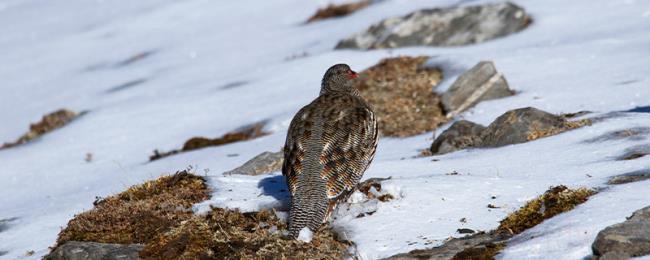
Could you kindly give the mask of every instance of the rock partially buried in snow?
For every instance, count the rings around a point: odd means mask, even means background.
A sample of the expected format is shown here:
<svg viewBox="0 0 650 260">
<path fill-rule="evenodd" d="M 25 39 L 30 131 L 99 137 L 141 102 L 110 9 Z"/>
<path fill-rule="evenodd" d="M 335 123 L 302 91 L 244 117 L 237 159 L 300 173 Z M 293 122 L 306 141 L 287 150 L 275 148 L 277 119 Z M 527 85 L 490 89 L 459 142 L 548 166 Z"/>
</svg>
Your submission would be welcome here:
<svg viewBox="0 0 650 260">
<path fill-rule="evenodd" d="M 225 172 L 224 171 L 224 175 L 230 175 L 234 174 L 249 175 L 253 176 L 278 171 L 281 169 L 283 163 L 284 155 L 282 151 L 273 153 L 268 151 L 260 154 L 245 163 L 241 166 L 229 171 Z"/>
<path fill-rule="evenodd" d="M 374 49 L 424 45 L 433 46 L 451 46 L 464 45 L 483 42 L 492 39 L 505 36 L 519 31 L 527 27 L 532 20 L 521 7 L 511 3 L 497 3 L 476 6 L 456 7 L 442 9 L 438 8 L 420 10 L 402 17 L 388 18 L 372 26 L 364 32 L 352 36 L 339 42 L 336 48 Z"/>
<path fill-rule="evenodd" d="M 469 70 L 462 74 L 442 96 L 442 103 L 446 111 L 448 111 L 447 117 L 451 118 L 481 101 L 501 98 L 513 95 L 514 91 L 510 90 L 508 84 L 503 75 L 496 70 L 493 62 L 489 61 L 482 61 Z"/>
<path fill-rule="evenodd" d="M 457 122 L 435 139 L 430 149 L 433 154 L 442 154 L 470 147 L 499 147 L 507 145 L 521 143 L 556 134 L 583 126 L 591 123 L 590 119 L 585 119 L 574 121 L 569 121 L 564 117 L 551 114 L 531 107 L 517 109 L 511 110 L 500 116 L 486 128 L 480 125 L 467 121 L 461 121 Z"/>
<path fill-rule="evenodd" d="M 526 142 L 535 139 L 533 136 L 543 134 L 536 134 L 536 132 L 550 132 L 554 129 L 561 129 L 565 128 L 566 119 L 535 108 L 528 107 L 519 109 L 511 110 L 500 116 L 485 129 L 482 133 L 482 146 L 487 147 L 497 147 Z"/>
<path fill-rule="evenodd" d="M 645 180 L 650 179 L 650 169 L 644 169 L 640 170 L 634 171 L 611 177 L 608 181 L 607 184 L 614 185 L 623 184 Z"/>
<path fill-rule="evenodd" d="M 302 241 L 308 243 L 310 243 L 313 237 L 313 233 L 309 228 L 305 227 L 299 232 L 299 234 L 296 240 Z"/>
<path fill-rule="evenodd" d="M 610 226 L 599 232 L 592 246 L 594 257 L 596 259 L 626 259 L 632 257 L 637 257 L 646 255 L 650 255 L 650 207 L 646 207 L 635 212 L 624 222 Z"/>
<path fill-rule="evenodd" d="M 470 147 L 478 146 L 480 143 L 480 134 L 485 128 L 484 126 L 465 120 L 461 120 L 456 122 L 441 134 L 433 143 L 430 149 L 433 154 L 443 154 Z"/>
<path fill-rule="evenodd" d="M 55 251 L 44 257 L 45 260 L 107 260 L 118 259 L 122 260 L 141 259 L 138 255 L 144 246 L 136 244 L 114 244 L 104 243 L 88 242 L 70 241 L 58 247 Z"/>
</svg>

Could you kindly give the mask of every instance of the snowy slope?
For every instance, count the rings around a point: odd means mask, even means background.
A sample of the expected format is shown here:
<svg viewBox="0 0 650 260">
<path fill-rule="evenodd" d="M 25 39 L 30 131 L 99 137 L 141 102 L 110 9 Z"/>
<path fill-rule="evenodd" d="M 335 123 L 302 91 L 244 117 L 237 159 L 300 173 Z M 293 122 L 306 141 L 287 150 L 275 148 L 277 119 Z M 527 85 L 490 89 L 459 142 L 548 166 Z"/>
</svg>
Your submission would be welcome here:
<svg viewBox="0 0 650 260">
<path fill-rule="evenodd" d="M 344 61 L 359 71 L 384 58 L 400 55 L 432 55 L 431 64 L 465 69 L 482 60 L 493 60 L 518 95 L 482 103 L 461 116 L 484 125 L 509 109 L 530 106 L 556 113 L 590 110 L 595 117 L 650 104 L 650 1 L 573 0 L 515 1 L 533 15 L 534 25 L 520 33 L 474 46 L 364 51 L 333 51 L 336 41 L 387 17 L 405 14 L 421 8 L 453 5 L 456 1 L 385 0 L 344 18 L 306 25 L 302 22 L 325 2 L 291 0 L 245 1 L 92 1 L 0 0 L 0 141 L 13 141 L 44 114 L 62 107 L 91 111 L 69 125 L 27 145 L 0 151 L 0 219 L 11 219 L 0 233 L 0 259 L 39 258 L 53 245 L 59 231 L 73 215 L 91 208 L 94 197 L 111 195 L 129 186 L 192 165 L 201 173 L 206 173 L 214 190 L 213 199 L 196 207 L 199 212 L 209 204 L 252 210 L 283 205 L 277 186 L 269 180 L 283 180 L 278 173 L 256 177 L 220 176 L 262 151 L 277 151 L 283 144 L 288 123 L 294 113 L 318 94 L 320 78 L 326 67 Z M 377 213 L 367 217 L 337 221 L 356 244 L 363 259 L 372 259 L 440 244 L 460 227 L 482 230 L 494 229 L 505 215 L 554 185 L 602 187 L 609 176 L 650 167 L 650 157 L 621 162 L 613 159 L 631 146 L 650 143 L 650 139 L 584 142 L 612 131 L 636 127 L 650 127 L 650 113 L 627 113 L 614 115 L 592 126 L 524 144 L 499 148 L 462 151 L 432 158 L 411 158 L 431 143 L 432 133 L 401 139 L 384 138 L 380 141 L 377 157 L 363 178 L 393 176 L 389 186 L 402 195 L 399 199 L 380 204 Z M 574 210 L 546 222 L 516 237 L 500 257 L 508 259 L 545 258 L 581 259 L 590 254 L 590 245 L 599 229 L 622 220 L 636 209 L 650 205 L 650 181 L 608 188 Z M 239 126 L 266 119 L 273 134 L 255 140 L 190 152 L 147 163 L 153 149 L 170 150 L 193 136 L 219 136 Z M 83 160 L 86 153 L 93 153 L 94 160 L 88 163 Z M 489 202 L 503 208 L 487 209 Z M 24 257 L 28 250 L 35 250 L 34 256 Z M 464 4 L 478 4 L 490 1 L 473 1 Z M 460 175 L 445 175 L 456 170 Z"/>
</svg>

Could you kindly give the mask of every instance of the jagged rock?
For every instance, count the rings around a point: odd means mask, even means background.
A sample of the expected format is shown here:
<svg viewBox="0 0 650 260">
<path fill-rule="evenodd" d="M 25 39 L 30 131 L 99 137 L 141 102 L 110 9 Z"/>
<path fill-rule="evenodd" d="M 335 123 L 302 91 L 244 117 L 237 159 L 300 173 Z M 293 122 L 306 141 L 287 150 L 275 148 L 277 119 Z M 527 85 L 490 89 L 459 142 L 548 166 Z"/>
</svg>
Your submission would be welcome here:
<svg viewBox="0 0 650 260">
<path fill-rule="evenodd" d="M 494 231 L 489 233 L 481 232 L 468 236 L 460 238 L 454 238 L 446 242 L 441 246 L 428 249 L 414 250 L 409 252 L 392 256 L 385 260 L 393 260 L 438 259 L 442 260 L 455 259 L 491 259 L 490 255 L 493 257 L 511 236 L 510 234 L 503 232 L 496 232 Z M 480 258 L 485 255 L 488 258 Z"/>
<path fill-rule="evenodd" d="M 456 122 L 436 138 L 430 149 L 433 154 L 442 154 L 451 152 L 469 147 L 480 146 L 480 134 L 485 128 L 484 126 L 465 120 L 461 120 Z"/>
<path fill-rule="evenodd" d="M 638 210 L 624 222 L 612 225 L 599 232 L 592 246 L 593 253 L 595 259 L 624 259 L 646 255 L 650 255 L 650 206 L 642 209 Z"/>
<path fill-rule="evenodd" d="M 496 70 L 493 62 L 489 61 L 482 61 L 469 70 L 462 74 L 442 96 L 442 103 L 446 111 L 448 111 L 448 117 L 452 117 L 469 108 L 481 101 L 486 100 L 496 99 L 513 95 L 514 91 L 510 90 L 508 84 L 503 75 Z"/>
<path fill-rule="evenodd" d="M 436 46 L 453 46 L 477 43 L 504 36 L 520 31 L 530 24 L 531 19 L 522 8 L 513 3 L 500 3 L 461 7 L 426 9 L 420 10 L 402 17 L 388 18 L 372 26 L 364 32 L 352 36 L 339 42 L 336 49 L 346 48 L 367 49 L 390 48 L 421 45 Z"/>
<path fill-rule="evenodd" d="M 611 177 L 608 181 L 607 184 L 613 185 L 630 183 L 650 179 L 650 169 L 641 169 L 643 170 L 639 170 Z"/>
<path fill-rule="evenodd" d="M 585 119 L 574 121 L 569 121 L 564 117 L 551 114 L 531 107 L 517 109 L 511 110 L 500 116 L 486 128 L 482 126 L 469 121 L 462 120 L 457 122 L 435 139 L 430 149 L 433 154 L 442 154 L 470 147 L 498 147 L 513 144 L 521 143 L 556 134 L 572 129 L 587 125 L 591 123 L 590 119 Z"/>
<path fill-rule="evenodd" d="M 498 147 L 513 144 L 522 143 L 531 140 L 534 135 L 538 132 L 546 133 L 547 132 L 553 132 L 557 129 L 564 129 L 566 120 L 563 118 L 532 107 L 518 109 L 511 110 L 500 116 L 485 129 L 482 133 L 482 141 L 481 146 L 486 147 Z"/>
<path fill-rule="evenodd" d="M 58 247 L 48 255 L 43 258 L 46 260 L 109 260 L 113 259 L 118 260 L 141 259 L 138 255 L 144 246 L 136 244 L 113 244 L 90 242 L 69 241 Z"/>
<path fill-rule="evenodd" d="M 282 151 L 273 153 L 268 151 L 260 154 L 256 156 L 239 167 L 230 171 L 225 172 L 224 175 L 240 174 L 245 175 L 258 175 L 278 171 L 281 169 L 283 163 L 284 155 Z"/>
</svg>

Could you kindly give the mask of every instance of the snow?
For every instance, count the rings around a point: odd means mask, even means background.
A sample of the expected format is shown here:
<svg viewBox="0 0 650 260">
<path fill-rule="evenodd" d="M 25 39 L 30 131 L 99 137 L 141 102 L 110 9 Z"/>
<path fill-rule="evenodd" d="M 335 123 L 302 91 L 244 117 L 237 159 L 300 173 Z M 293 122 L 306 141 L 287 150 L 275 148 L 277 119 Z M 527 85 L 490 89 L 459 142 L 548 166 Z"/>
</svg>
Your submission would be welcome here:
<svg viewBox="0 0 650 260">
<path fill-rule="evenodd" d="M 304 228 L 300 230 L 297 240 L 307 243 L 310 243 L 313 237 L 313 233 L 312 232 L 309 228 L 305 227 Z"/>
<path fill-rule="evenodd" d="M 383 0 L 350 16 L 311 24 L 302 23 L 327 1 L 276 0 L 260 1 L 86 1 L 4 0 L 0 4 L 0 141 L 13 141 L 43 115 L 62 107 L 90 112 L 70 124 L 27 145 L 0 151 L 0 220 L 9 220 L 0 226 L 0 253 L 0 259 L 37 259 L 46 254 L 61 229 L 74 215 L 91 208 L 96 196 L 110 196 L 132 185 L 189 167 L 207 177 L 214 194 L 211 200 L 194 205 L 197 213 L 205 212 L 209 205 L 252 211 L 267 208 L 288 209 L 283 177 L 278 172 L 261 176 L 222 176 L 222 172 L 235 168 L 262 151 L 277 151 L 282 146 L 291 116 L 318 94 L 321 76 L 332 63 L 347 62 L 358 72 L 384 58 L 402 55 L 431 55 L 430 63 L 447 68 L 445 82 L 437 91 L 444 91 L 458 74 L 482 60 L 492 60 L 518 94 L 508 98 L 483 102 L 460 116 L 485 125 L 509 109 L 531 106 L 554 113 L 593 111 L 588 117 L 605 117 L 593 125 L 533 142 L 492 149 L 475 149 L 427 158 L 413 158 L 431 144 L 433 132 L 404 139 L 381 138 L 375 160 L 363 178 L 390 177 L 383 186 L 398 197 L 388 202 L 369 203 L 356 196 L 361 210 L 376 209 L 375 213 L 358 219 L 343 215 L 334 222 L 356 245 L 362 259 L 374 259 L 442 244 L 449 236 L 460 237 L 456 229 L 490 230 L 498 226 L 498 221 L 554 184 L 575 187 L 604 187 L 608 177 L 650 167 L 650 157 L 626 161 L 614 160 L 630 147 L 650 143 L 648 138 L 589 141 L 613 131 L 650 126 L 650 113 L 619 113 L 638 107 L 650 106 L 650 33 L 650 2 L 638 0 L 513 1 L 533 14 L 533 26 L 515 35 L 471 46 L 439 48 L 425 47 L 370 51 L 332 50 L 338 41 L 384 18 L 406 14 L 417 9 L 454 5 L 457 1 Z M 516 236 L 499 257 L 506 259 L 539 258 L 582 259 L 590 254 L 590 245 L 600 228 L 622 221 L 634 211 L 650 204 L 649 181 L 608 187 L 581 206 Z M 189 152 L 148 163 L 152 150 L 176 149 L 192 136 L 216 137 L 241 126 L 265 120 L 272 134 L 254 140 Z M 93 153 L 93 162 L 84 162 L 85 153 Z M 434 132 L 439 135 L 449 124 Z M 466 5 L 493 1 L 472 1 Z M 488 209 L 488 203 L 501 208 Z"/>
</svg>

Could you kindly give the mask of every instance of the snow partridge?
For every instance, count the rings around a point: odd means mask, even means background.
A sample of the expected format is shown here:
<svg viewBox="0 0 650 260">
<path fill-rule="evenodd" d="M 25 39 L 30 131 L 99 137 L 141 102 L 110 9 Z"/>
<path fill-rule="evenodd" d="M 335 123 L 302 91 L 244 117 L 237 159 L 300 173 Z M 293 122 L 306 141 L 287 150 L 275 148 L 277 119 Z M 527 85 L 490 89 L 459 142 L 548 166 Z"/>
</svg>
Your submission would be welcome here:
<svg viewBox="0 0 650 260">
<path fill-rule="evenodd" d="M 289 237 L 296 238 L 304 227 L 308 228 L 315 233 L 329 217 L 338 204 L 346 200 L 356 187 L 363 174 L 373 159 L 377 144 L 377 122 L 373 110 L 353 86 L 353 80 L 358 75 L 345 64 L 338 64 L 329 68 L 323 77 L 319 96 L 296 114 L 290 124 L 284 148 L 284 161 L 282 170 L 291 194 L 291 205 L 289 217 Z"/>
</svg>

